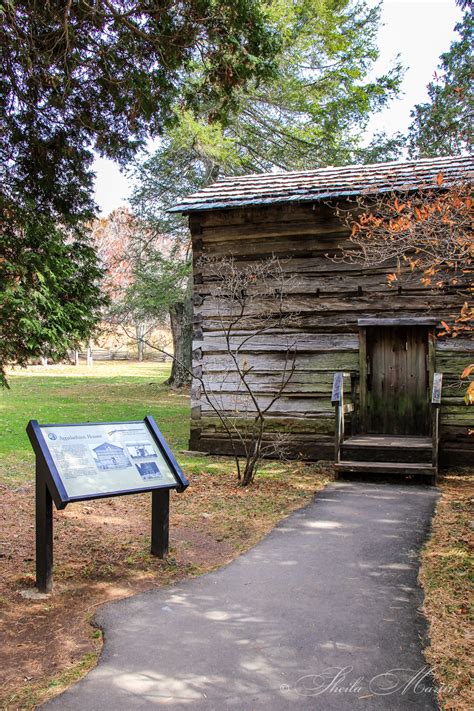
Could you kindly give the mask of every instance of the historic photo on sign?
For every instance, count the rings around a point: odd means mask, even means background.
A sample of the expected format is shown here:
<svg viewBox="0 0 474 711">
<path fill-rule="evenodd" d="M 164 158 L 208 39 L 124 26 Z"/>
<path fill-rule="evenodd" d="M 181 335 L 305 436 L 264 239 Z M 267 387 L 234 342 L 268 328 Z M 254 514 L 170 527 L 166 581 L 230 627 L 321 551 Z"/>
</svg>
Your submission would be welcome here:
<svg viewBox="0 0 474 711">
<path fill-rule="evenodd" d="M 127 443 L 127 450 L 132 459 L 146 458 L 151 457 L 157 457 L 156 453 L 153 447 L 150 442 L 136 442 L 131 443 Z"/>
<path fill-rule="evenodd" d="M 154 462 L 146 462 L 135 465 L 139 473 L 143 480 L 155 479 L 162 478 L 162 475 L 156 463 Z"/>
</svg>

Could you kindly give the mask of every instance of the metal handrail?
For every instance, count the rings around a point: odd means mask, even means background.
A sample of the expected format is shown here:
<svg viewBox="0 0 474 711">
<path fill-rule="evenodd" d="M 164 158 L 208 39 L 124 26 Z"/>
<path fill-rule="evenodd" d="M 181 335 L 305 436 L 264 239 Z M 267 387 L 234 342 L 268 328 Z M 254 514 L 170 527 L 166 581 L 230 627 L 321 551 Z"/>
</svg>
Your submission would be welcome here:
<svg viewBox="0 0 474 711">
<path fill-rule="evenodd" d="M 331 400 L 331 404 L 335 407 L 335 449 L 334 454 L 335 462 L 339 463 L 341 459 L 341 450 L 344 438 L 345 424 L 345 413 L 354 412 L 354 403 L 344 404 L 344 377 L 350 377 L 350 373 L 336 372 L 334 375 Z"/>
<path fill-rule="evenodd" d="M 440 411 L 442 396 L 442 392 L 443 374 L 435 372 L 433 375 L 432 392 L 431 396 L 432 414 L 432 465 L 437 471 L 438 467 L 438 457 L 440 433 L 439 421 L 440 417 Z"/>
</svg>

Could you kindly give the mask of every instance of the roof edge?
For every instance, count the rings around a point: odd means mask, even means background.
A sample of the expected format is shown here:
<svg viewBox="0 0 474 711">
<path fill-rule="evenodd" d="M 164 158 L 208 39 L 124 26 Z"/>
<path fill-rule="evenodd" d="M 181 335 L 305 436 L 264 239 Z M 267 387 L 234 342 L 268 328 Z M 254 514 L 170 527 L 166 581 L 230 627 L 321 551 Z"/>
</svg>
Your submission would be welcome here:
<svg viewBox="0 0 474 711">
<path fill-rule="evenodd" d="M 384 163 L 354 164 L 337 167 L 331 166 L 304 171 L 286 171 L 271 173 L 251 174 L 223 178 L 181 200 L 166 212 L 187 214 L 204 211 L 283 204 L 315 202 L 364 194 L 368 195 L 396 190 L 405 192 L 441 187 L 435 182 L 440 170 L 450 171 L 445 177 L 444 186 L 471 175 L 470 167 L 474 172 L 474 155 L 459 156 L 443 156 L 406 161 L 393 161 Z M 415 175 L 417 167 L 423 173 L 419 176 Z M 286 179 L 288 184 L 285 190 Z"/>
</svg>

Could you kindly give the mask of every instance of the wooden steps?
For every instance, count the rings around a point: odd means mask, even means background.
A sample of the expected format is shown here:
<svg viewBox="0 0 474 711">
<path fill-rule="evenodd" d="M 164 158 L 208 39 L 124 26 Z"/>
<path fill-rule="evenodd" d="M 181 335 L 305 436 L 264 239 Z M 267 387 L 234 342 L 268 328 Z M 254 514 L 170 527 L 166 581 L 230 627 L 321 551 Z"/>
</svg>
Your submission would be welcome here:
<svg viewBox="0 0 474 711">
<path fill-rule="evenodd" d="M 357 435 L 345 439 L 341 446 L 341 459 L 345 461 L 382 462 L 425 463 L 431 463 L 432 451 L 432 441 L 430 437 L 403 436 L 389 435 Z"/>
<path fill-rule="evenodd" d="M 390 435 L 359 435 L 350 437 L 341 444 L 341 460 L 335 464 L 336 476 L 343 474 L 379 474 L 401 476 L 415 475 L 429 478 L 430 483 L 436 484 L 437 469 L 432 463 L 432 440 L 428 437 L 400 436 Z"/>
<path fill-rule="evenodd" d="M 427 437 L 400 435 L 386 435 L 382 434 L 370 435 L 355 435 L 344 440 L 344 444 L 364 447 L 369 446 L 387 448 L 394 448 L 407 447 L 417 449 L 431 449 L 432 443 L 431 437 Z"/>
<path fill-rule="evenodd" d="M 422 463 L 381 462 L 345 461 L 341 461 L 334 465 L 337 472 L 357 473 L 359 472 L 389 474 L 412 474 L 432 476 L 436 474 L 436 468 L 430 464 Z"/>
</svg>

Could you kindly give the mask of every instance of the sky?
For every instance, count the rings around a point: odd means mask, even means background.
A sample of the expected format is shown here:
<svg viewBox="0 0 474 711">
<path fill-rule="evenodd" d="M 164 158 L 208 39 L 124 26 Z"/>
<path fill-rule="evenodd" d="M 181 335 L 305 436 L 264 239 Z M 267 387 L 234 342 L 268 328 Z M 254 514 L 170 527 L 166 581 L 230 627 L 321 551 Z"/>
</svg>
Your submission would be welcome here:
<svg viewBox="0 0 474 711">
<path fill-rule="evenodd" d="M 382 112 L 373 117 L 369 124 L 368 135 L 377 130 L 385 130 L 389 135 L 397 131 L 406 132 L 410 122 L 410 111 L 414 105 L 427 100 L 426 86 L 431 80 L 438 64 L 440 54 L 448 50 L 452 41 L 458 36 L 454 31 L 454 26 L 462 18 L 462 12 L 453 0 L 384 0 L 383 4 L 379 37 L 380 56 L 374 72 L 383 73 L 390 65 L 398 53 L 402 64 L 406 69 L 400 98 L 396 99 Z M 117 165 L 108 159 L 97 158 L 94 167 L 96 173 L 95 198 L 101 213 L 107 215 L 118 206 L 126 204 L 131 188 L 130 182 L 120 171 Z M 368 0 L 369 4 L 374 4 L 373 0 Z"/>
</svg>

